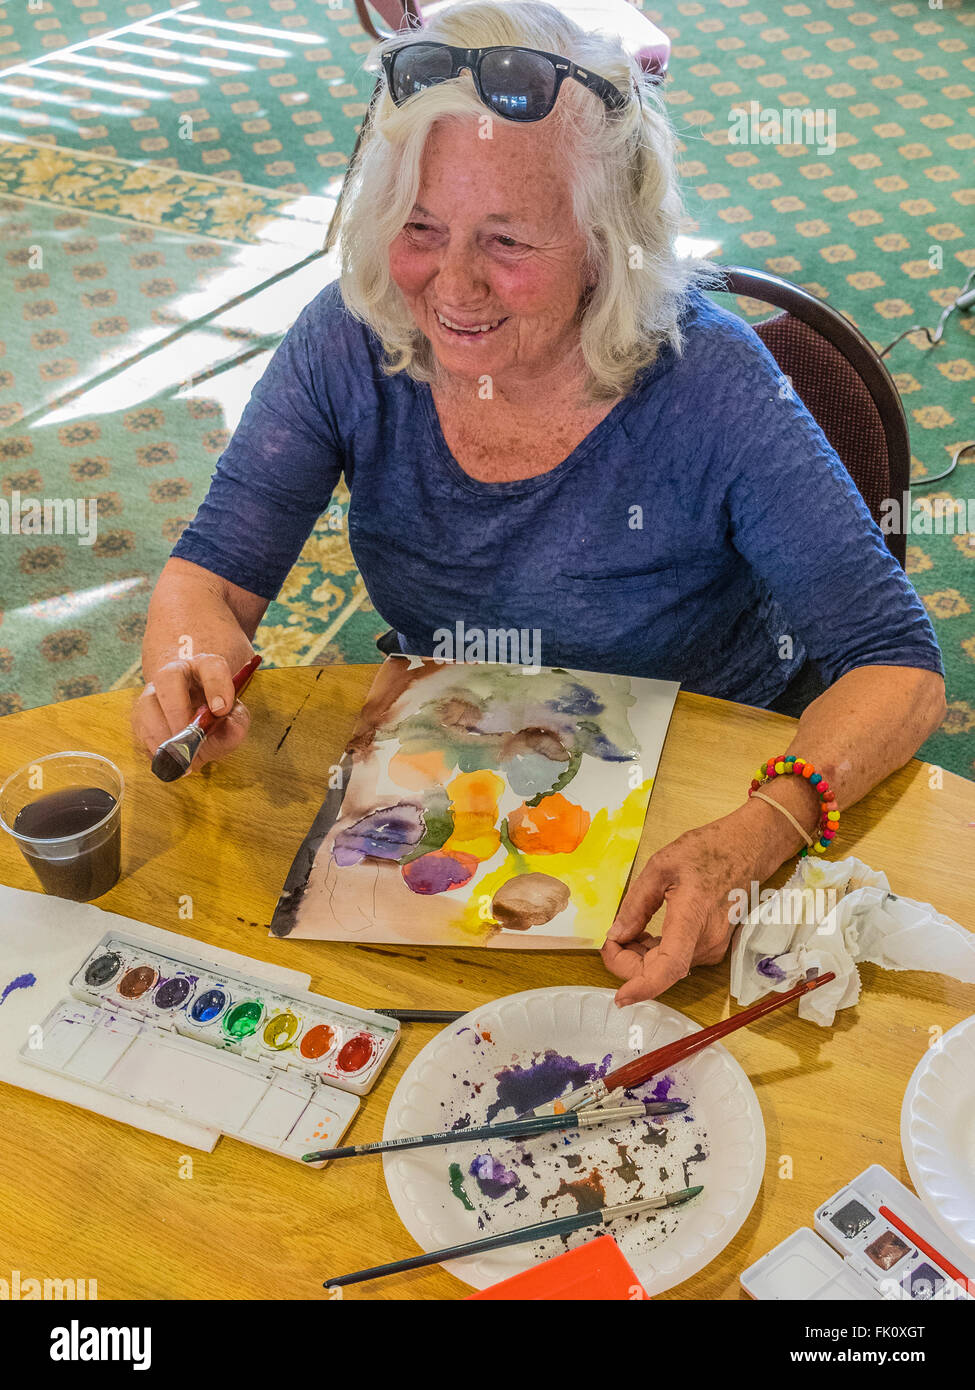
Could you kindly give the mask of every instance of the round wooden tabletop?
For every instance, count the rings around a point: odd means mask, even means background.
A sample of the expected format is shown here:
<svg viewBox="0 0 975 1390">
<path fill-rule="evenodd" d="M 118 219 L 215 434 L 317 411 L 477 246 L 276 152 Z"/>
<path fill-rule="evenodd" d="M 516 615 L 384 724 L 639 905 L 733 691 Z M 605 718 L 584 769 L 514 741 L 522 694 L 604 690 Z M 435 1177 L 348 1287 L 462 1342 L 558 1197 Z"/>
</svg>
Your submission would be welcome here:
<svg viewBox="0 0 975 1390">
<path fill-rule="evenodd" d="M 221 947 L 310 973 L 311 988 L 364 1007 L 424 1007 L 462 1011 L 519 990 L 562 984 L 615 986 L 596 953 L 400 947 L 269 938 L 267 927 L 293 857 L 322 801 L 328 766 L 338 762 L 377 667 L 286 668 L 257 674 L 245 695 L 254 719 L 248 742 L 229 759 L 170 786 L 155 780 L 128 727 L 133 690 L 89 697 L 7 716 L 0 723 L 0 780 L 28 760 L 72 747 L 102 753 L 120 765 L 126 779 L 122 878 L 97 906 Z M 318 1172 L 225 1137 L 211 1154 L 194 1152 L 190 1179 L 180 1144 L 26 1091 L 3 1085 L 0 1169 L 0 1266 L 29 1274 L 97 1279 L 99 1298 L 327 1298 L 321 1282 L 327 1276 L 417 1253 L 388 1200 L 379 1160 L 356 1160 Z M 812 1218 L 818 1204 L 873 1162 L 908 1182 L 899 1139 L 900 1106 L 909 1076 L 932 1039 L 975 1011 L 975 989 L 934 974 L 896 973 L 865 966 L 861 1002 L 823 1030 L 786 1008 L 726 1042 L 753 1081 L 764 1113 L 768 1142 L 765 1181 L 749 1218 L 718 1259 L 665 1297 L 738 1299 L 740 1271 Z M 896 893 L 929 902 L 967 928 L 975 928 L 975 783 L 913 761 L 842 818 L 842 850 L 886 872 Z M 681 693 L 662 755 L 637 864 L 685 830 L 721 816 L 741 803 L 755 766 L 788 739 L 795 722 L 766 711 Z M 350 1142 L 378 1139 L 392 1089 L 436 1026 L 406 1023 L 402 1043 L 353 1123 Z M 706 1026 L 730 1013 L 727 961 L 695 972 L 665 995 L 666 1003 Z M 345 1298 L 460 1298 L 470 1291 L 437 1266 L 345 1290 Z M 19 888 L 39 887 L 11 839 L 0 836 L 0 881 Z"/>
</svg>

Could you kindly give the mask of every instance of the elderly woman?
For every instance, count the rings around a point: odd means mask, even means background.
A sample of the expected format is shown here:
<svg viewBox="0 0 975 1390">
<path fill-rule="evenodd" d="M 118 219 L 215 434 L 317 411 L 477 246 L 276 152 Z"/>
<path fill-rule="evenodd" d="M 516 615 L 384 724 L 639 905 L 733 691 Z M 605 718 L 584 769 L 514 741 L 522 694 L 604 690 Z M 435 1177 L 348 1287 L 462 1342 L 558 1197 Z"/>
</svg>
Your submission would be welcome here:
<svg viewBox="0 0 975 1390">
<path fill-rule="evenodd" d="M 199 699 L 229 716 L 207 745 L 207 757 L 224 755 L 244 738 L 249 716 L 234 700 L 230 673 L 248 659 L 255 630 L 344 472 L 350 492 L 349 542 L 371 598 L 403 651 L 442 656 L 442 632 L 523 629 L 541 663 L 680 680 L 686 690 L 801 714 L 791 749 L 823 771 L 842 810 L 907 761 L 945 714 L 940 652 L 923 608 L 834 452 L 753 331 L 704 295 L 709 268 L 674 253 L 682 209 L 675 176 L 674 135 L 658 100 L 616 42 L 586 34 L 545 3 L 470 3 L 446 8 L 428 28 L 383 45 L 384 80 L 349 188 L 341 225 L 342 273 L 301 312 L 255 389 L 198 513 L 177 544 L 152 597 L 143 651 L 145 684 L 134 726 L 149 751 L 186 723 Z M 720 961 L 731 937 L 729 892 L 766 878 L 803 843 L 794 826 L 815 827 L 820 803 L 804 778 L 779 778 L 765 789 L 779 807 L 754 799 L 661 849 L 631 885 L 604 948 L 605 965 L 622 979 L 620 1004 L 658 995 L 699 963 Z M 660 937 L 645 929 L 666 901 Z"/>
</svg>

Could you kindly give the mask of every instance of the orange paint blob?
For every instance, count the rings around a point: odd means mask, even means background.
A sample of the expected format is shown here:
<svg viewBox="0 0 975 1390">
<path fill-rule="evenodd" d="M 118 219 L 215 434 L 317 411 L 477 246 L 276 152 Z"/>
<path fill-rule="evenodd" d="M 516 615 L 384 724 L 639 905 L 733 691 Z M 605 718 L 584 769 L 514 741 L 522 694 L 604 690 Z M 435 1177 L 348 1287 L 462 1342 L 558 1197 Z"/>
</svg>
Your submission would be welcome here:
<svg viewBox="0 0 975 1390">
<path fill-rule="evenodd" d="M 443 847 L 447 852 L 473 856 L 477 860 L 483 862 L 493 857 L 500 847 L 500 833 L 496 827 L 500 798 L 505 786 L 503 779 L 489 769 L 458 774 L 447 786 L 453 822 L 453 832 Z"/>
<path fill-rule="evenodd" d="M 543 798 L 537 806 L 531 807 L 524 803 L 508 815 L 508 835 L 517 849 L 526 854 L 552 854 L 573 852 L 580 845 L 590 826 L 590 815 L 585 809 L 569 801 L 558 792 Z"/>
<path fill-rule="evenodd" d="M 326 1024 L 318 1024 L 308 1030 L 301 1042 L 299 1050 L 302 1056 L 310 1060 L 316 1060 L 326 1055 L 332 1046 L 334 1037 L 334 1029 Z"/>
<path fill-rule="evenodd" d="M 505 785 L 503 778 L 488 769 L 460 774 L 449 782 L 447 789 L 455 816 L 455 826 L 457 816 L 468 815 L 483 819 L 480 824 L 493 825 L 498 813 L 499 800 Z"/>
<path fill-rule="evenodd" d="M 388 766 L 388 775 L 397 786 L 410 790 L 421 790 L 446 784 L 451 770 L 447 765 L 442 752 L 438 749 L 423 753 L 408 753 L 400 750 L 391 757 Z"/>
</svg>

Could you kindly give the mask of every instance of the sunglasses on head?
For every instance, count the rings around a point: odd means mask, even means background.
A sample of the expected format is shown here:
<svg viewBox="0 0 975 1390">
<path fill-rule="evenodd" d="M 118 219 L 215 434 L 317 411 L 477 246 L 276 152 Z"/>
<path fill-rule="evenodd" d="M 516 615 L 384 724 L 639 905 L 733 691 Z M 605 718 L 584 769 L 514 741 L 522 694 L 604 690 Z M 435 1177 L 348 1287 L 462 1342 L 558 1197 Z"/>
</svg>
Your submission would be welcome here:
<svg viewBox="0 0 975 1390">
<path fill-rule="evenodd" d="M 583 69 L 562 56 L 521 47 L 501 46 L 466 49 L 429 41 L 418 41 L 384 52 L 382 59 L 388 90 L 397 107 L 426 88 L 459 76 L 465 69 L 470 71 L 479 98 L 489 109 L 508 120 L 526 122 L 539 121 L 551 112 L 564 79 L 571 78 L 596 94 L 610 111 L 619 111 L 628 104 L 625 95 L 607 79 Z"/>
</svg>

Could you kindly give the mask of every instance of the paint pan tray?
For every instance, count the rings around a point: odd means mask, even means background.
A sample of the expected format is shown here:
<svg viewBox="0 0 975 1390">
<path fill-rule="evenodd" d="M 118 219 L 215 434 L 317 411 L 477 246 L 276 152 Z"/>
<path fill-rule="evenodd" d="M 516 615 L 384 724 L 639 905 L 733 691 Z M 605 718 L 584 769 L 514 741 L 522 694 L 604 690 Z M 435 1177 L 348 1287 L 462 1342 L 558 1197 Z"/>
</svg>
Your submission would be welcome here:
<svg viewBox="0 0 975 1390">
<path fill-rule="evenodd" d="M 85 959 L 70 981 L 71 993 L 80 1000 L 150 1022 L 155 1026 L 259 1062 L 360 1095 L 370 1090 L 398 1040 L 401 1026 L 393 1019 L 307 991 L 279 990 L 257 976 L 213 966 L 202 956 L 158 950 L 136 936 L 109 932 Z"/>
<path fill-rule="evenodd" d="M 202 956 L 152 945 L 135 936 L 109 932 L 86 957 L 70 981 L 71 998 L 62 999 L 19 1051 L 27 1062 L 296 1159 L 312 1149 L 335 1146 L 359 1107 L 357 1097 L 371 1088 L 399 1040 L 398 1022 L 309 991 L 276 989 L 265 979 L 215 965 Z"/>
</svg>

